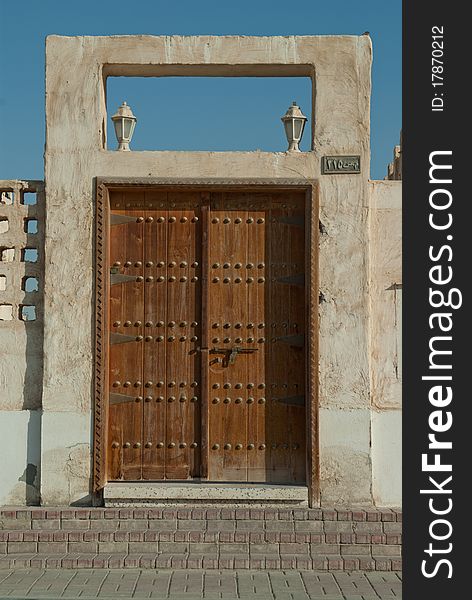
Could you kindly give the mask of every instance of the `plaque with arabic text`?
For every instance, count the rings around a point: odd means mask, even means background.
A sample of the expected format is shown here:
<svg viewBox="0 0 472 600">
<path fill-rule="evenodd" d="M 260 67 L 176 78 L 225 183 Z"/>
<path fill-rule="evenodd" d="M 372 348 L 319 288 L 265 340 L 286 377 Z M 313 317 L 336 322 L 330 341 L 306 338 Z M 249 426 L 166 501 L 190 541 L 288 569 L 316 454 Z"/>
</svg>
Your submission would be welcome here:
<svg viewBox="0 0 472 600">
<path fill-rule="evenodd" d="M 360 173 L 360 156 L 326 156 L 322 157 L 322 174 L 353 174 Z"/>
</svg>

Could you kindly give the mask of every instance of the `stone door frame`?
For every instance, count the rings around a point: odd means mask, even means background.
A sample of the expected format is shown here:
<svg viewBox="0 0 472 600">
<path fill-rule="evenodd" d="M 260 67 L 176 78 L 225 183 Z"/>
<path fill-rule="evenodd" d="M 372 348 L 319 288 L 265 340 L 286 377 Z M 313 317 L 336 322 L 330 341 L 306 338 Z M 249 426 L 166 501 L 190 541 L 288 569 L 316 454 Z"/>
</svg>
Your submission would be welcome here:
<svg viewBox="0 0 472 600">
<path fill-rule="evenodd" d="M 320 503 L 318 400 L 319 396 L 318 385 L 319 362 L 318 355 L 319 338 L 318 315 L 319 285 L 318 266 L 319 202 L 317 181 L 305 179 L 235 179 L 223 178 L 201 179 L 171 178 L 134 178 L 96 177 L 95 182 L 95 226 L 94 249 L 95 281 L 94 293 L 95 315 L 94 358 L 93 457 L 93 490 L 98 493 L 106 484 L 107 410 L 106 400 L 108 389 L 107 366 L 108 362 L 106 337 L 108 316 L 109 278 L 106 271 L 108 263 L 109 189 L 152 188 L 167 189 L 213 191 L 241 191 L 254 189 L 278 192 L 285 190 L 304 190 L 306 195 L 305 219 L 305 300 L 307 324 L 307 341 L 305 350 L 307 452 L 306 461 L 309 506 L 316 506 Z"/>
</svg>

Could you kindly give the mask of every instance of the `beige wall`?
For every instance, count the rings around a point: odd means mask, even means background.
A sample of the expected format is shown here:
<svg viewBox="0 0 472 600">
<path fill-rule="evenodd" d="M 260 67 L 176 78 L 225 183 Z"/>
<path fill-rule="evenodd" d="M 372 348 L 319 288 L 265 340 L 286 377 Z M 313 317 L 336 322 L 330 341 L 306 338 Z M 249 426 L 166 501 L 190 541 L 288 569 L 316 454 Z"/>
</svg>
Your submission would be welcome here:
<svg viewBox="0 0 472 600">
<path fill-rule="evenodd" d="M 376 332 L 378 315 L 369 294 L 376 280 L 373 265 L 382 254 L 369 251 L 375 212 L 370 210 L 377 188 L 369 181 L 370 141 L 369 121 L 371 44 L 369 36 L 225 37 L 169 37 L 131 36 L 74 38 L 51 36 L 47 39 L 46 74 L 46 142 L 45 163 L 46 201 L 45 290 L 43 407 L 41 461 L 41 492 L 44 505 L 90 502 L 91 469 L 93 356 L 93 275 L 94 177 L 163 178 L 226 178 L 303 179 L 318 180 L 320 197 L 320 219 L 323 225 L 319 251 L 320 271 L 319 282 L 323 300 L 319 306 L 320 439 L 321 503 L 390 503 L 389 486 L 373 484 L 373 476 L 382 479 L 382 467 L 371 448 L 372 432 L 382 430 L 373 426 L 372 406 L 384 398 L 377 398 L 378 382 L 372 374 L 376 359 L 371 357 L 370 342 L 379 339 Z M 314 89 L 314 123 L 312 127 L 312 151 L 304 153 L 230 152 L 117 152 L 105 150 L 104 64 L 108 73 L 150 75 L 199 73 L 209 75 L 304 75 L 312 77 Z M 363 171 L 357 175 L 322 175 L 320 167 L 322 155 L 359 154 Z"/>
<path fill-rule="evenodd" d="M 401 181 L 376 181 L 371 183 L 370 251 L 371 261 L 370 309 L 371 313 L 371 345 L 372 443 L 373 499 L 379 505 L 401 505 L 401 428 L 402 382 L 401 330 L 402 324 L 402 210 Z"/>
</svg>

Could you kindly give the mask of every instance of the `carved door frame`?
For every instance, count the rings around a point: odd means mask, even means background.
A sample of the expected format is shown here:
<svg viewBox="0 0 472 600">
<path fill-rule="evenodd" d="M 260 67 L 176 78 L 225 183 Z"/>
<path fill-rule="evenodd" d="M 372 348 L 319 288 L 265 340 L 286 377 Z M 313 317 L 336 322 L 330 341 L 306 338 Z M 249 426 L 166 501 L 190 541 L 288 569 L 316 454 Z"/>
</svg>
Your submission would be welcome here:
<svg viewBox="0 0 472 600">
<path fill-rule="evenodd" d="M 318 347 L 319 331 L 318 326 L 319 272 L 318 267 L 319 245 L 319 212 L 318 189 L 316 181 L 303 179 L 228 179 L 224 178 L 206 179 L 164 178 L 115 178 L 97 177 L 95 181 L 95 234 L 94 239 L 95 275 L 94 298 L 95 302 L 93 432 L 93 491 L 98 492 L 106 485 L 107 411 L 108 379 L 107 375 L 108 355 L 108 345 L 105 337 L 108 330 L 108 318 L 109 278 L 106 271 L 108 263 L 109 201 L 109 190 L 118 189 L 148 188 L 179 191 L 249 191 L 253 190 L 281 192 L 285 190 L 305 190 L 305 272 L 305 306 L 307 322 L 307 340 L 305 351 L 307 452 L 306 461 L 308 494 L 310 507 L 319 505 L 319 467 L 318 402 Z"/>
</svg>

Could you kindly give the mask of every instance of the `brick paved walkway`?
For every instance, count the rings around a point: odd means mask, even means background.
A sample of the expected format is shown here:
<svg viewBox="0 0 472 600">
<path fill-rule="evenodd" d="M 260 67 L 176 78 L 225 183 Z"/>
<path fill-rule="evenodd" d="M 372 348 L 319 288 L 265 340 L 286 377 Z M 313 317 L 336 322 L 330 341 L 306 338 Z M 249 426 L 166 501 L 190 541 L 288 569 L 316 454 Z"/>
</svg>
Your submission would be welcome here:
<svg viewBox="0 0 472 600">
<path fill-rule="evenodd" d="M 401 598 L 401 575 L 396 572 L 363 572 L 348 573 L 301 571 L 275 571 L 229 570 L 225 571 L 209 570 L 205 571 L 161 570 L 82 569 L 78 570 L 57 569 L 0 570 L 0 600 L 11 599 L 51 600 L 61 598 L 88 600 L 99 598 L 103 599 L 152 598 L 160 600 L 239 600 L 372 600 Z"/>
</svg>

